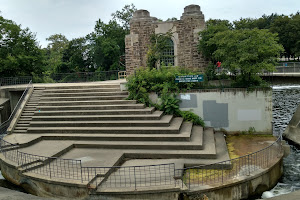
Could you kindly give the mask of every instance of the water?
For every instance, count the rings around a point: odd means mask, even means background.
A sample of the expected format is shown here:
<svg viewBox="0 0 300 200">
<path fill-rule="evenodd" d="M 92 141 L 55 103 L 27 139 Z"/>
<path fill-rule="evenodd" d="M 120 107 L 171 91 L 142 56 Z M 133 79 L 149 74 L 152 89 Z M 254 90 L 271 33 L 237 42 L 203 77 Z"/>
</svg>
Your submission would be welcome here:
<svg viewBox="0 0 300 200">
<path fill-rule="evenodd" d="M 283 133 L 288 124 L 297 108 L 300 103 L 300 85 L 293 85 L 289 86 L 273 86 L 273 112 L 274 130 L 274 134 L 277 135 Z M 262 198 L 267 198 L 280 195 L 289 193 L 300 189 L 300 150 L 295 147 L 291 145 L 291 152 L 289 156 L 285 158 L 283 162 L 284 168 L 283 176 L 278 184 L 271 190 L 263 193 Z"/>
</svg>

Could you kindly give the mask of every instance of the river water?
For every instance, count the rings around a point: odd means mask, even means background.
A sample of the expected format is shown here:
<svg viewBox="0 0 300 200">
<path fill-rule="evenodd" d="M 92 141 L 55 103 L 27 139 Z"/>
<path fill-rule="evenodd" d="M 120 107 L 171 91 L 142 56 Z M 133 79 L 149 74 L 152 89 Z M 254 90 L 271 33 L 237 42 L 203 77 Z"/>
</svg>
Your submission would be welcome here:
<svg viewBox="0 0 300 200">
<path fill-rule="evenodd" d="M 291 85 L 289 86 L 273 86 L 273 113 L 274 131 L 274 135 L 278 135 L 284 132 L 285 129 L 297 108 L 300 103 L 300 85 Z M 289 193 L 294 191 L 300 189 L 300 150 L 291 145 L 291 152 L 289 156 L 284 159 L 284 174 L 282 178 L 278 184 L 271 190 L 266 192 L 262 196 L 262 198 L 277 196 L 283 194 Z M 0 185 L 4 183 L 6 187 L 17 190 L 22 190 L 19 188 L 12 188 L 14 186 L 5 181 L 0 170 Z"/>
<path fill-rule="evenodd" d="M 292 117 L 297 108 L 300 103 L 300 85 L 292 85 L 288 86 L 273 86 L 273 111 L 274 131 L 274 135 L 278 135 L 284 132 L 284 131 Z M 277 185 L 273 189 L 262 194 L 262 198 L 267 198 L 275 196 L 278 196 L 282 194 L 286 194 L 300 189 L 300 151 L 295 146 L 291 145 L 291 152 L 289 156 L 285 158 L 283 162 L 284 166 L 284 172 L 283 176 Z"/>
</svg>

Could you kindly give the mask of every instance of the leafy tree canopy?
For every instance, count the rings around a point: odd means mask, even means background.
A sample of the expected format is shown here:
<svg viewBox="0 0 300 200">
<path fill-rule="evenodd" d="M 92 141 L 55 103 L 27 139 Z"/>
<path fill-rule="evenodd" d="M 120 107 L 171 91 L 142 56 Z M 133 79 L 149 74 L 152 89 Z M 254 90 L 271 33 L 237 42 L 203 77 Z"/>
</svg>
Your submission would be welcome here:
<svg viewBox="0 0 300 200">
<path fill-rule="evenodd" d="M 229 30 L 216 33 L 215 36 L 208 41 L 208 45 L 216 45 L 217 50 L 213 52 L 212 57 L 216 60 L 222 61 L 223 67 L 227 69 L 231 72 L 239 72 L 241 79 L 242 83 L 246 86 L 257 85 L 256 81 L 260 78 L 256 74 L 266 71 L 273 71 L 278 57 L 283 50 L 282 45 L 278 44 L 278 40 L 277 35 L 272 33 L 269 31 L 264 29 L 260 30 L 256 28 L 249 30 L 250 29 L 238 30 Z"/>
<path fill-rule="evenodd" d="M 29 28 L 22 29 L 20 25 L 17 24 L 11 20 L 5 19 L 4 17 L 0 16 L 0 71 L 1 77 L 19 76 L 26 75 L 30 75 L 33 73 L 40 73 L 44 70 L 42 69 L 44 58 L 41 50 L 39 47 L 34 34 L 30 32 Z"/>
</svg>

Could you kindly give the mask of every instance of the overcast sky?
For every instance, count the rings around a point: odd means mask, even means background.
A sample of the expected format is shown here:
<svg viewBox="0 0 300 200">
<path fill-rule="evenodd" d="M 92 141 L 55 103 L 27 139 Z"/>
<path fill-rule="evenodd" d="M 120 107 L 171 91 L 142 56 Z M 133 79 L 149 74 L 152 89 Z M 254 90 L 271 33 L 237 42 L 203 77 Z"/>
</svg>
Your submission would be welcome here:
<svg viewBox="0 0 300 200">
<path fill-rule="evenodd" d="M 149 11 L 151 16 L 165 20 L 168 18 L 175 17 L 179 19 L 183 12 L 184 7 L 191 4 L 196 4 L 200 5 L 201 9 L 205 16 L 206 21 L 211 18 L 216 19 L 226 19 L 232 21 L 248 17 L 257 18 L 265 14 L 275 13 L 288 15 L 296 12 L 300 10 L 300 0 L 145 0 L 57 0 L 0 0 L 0 8 L 1 14 L 4 18 L 14 20 L 17 24 L 21 24 L 23 28 L 27 27 L 36 34 L 37 39 L 42 47 L 46 47 L 47 43 L 46 38 L 53 34 L 60 33 L 64 35 L 69 39 L 80 37 L 84 36 L 92 32 L 96 21 L 100 18 L 102 21 L 107 22 L 111 19 L 111 13 L 122 9 L 124 5 L 133 3 L 139 9 L 145 9 Z"/>
</svg>

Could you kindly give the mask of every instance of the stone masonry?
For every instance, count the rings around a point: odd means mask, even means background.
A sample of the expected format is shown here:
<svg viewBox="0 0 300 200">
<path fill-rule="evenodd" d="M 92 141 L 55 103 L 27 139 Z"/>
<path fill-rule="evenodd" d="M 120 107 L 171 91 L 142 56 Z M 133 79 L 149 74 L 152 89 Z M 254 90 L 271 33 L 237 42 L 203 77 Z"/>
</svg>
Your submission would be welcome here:
<svg viewBox="0 0 300 200">
<path fill-rule="evenodd" d="M 197 49 L 197 45 L 199 40 L 199 32 L 205 29 L 205 21 L 199 5 L 189 5 L 184 8 L 184 12 L 182 15 L 180 20 L 174 21 L 159 22 L 156 17 L 151 17 L 149 12 L 146 10 L 137 10 L 134 14 L 132 19 L 130 22 L 130 34 L 126 36 L 125 40 L 126 52 L 126 67 L 127 75 L 132 74 L 137 67 L 146 66 L 146 57 L 150 40 L 150 35 L 152 34 L 165 33 L 171 30 L 172 32 L 172 38 L 174 45 L 175 65 L 185 67 L 197 71 L 202 71 L 207 64 L 207 62 Z"/>
</svg>

